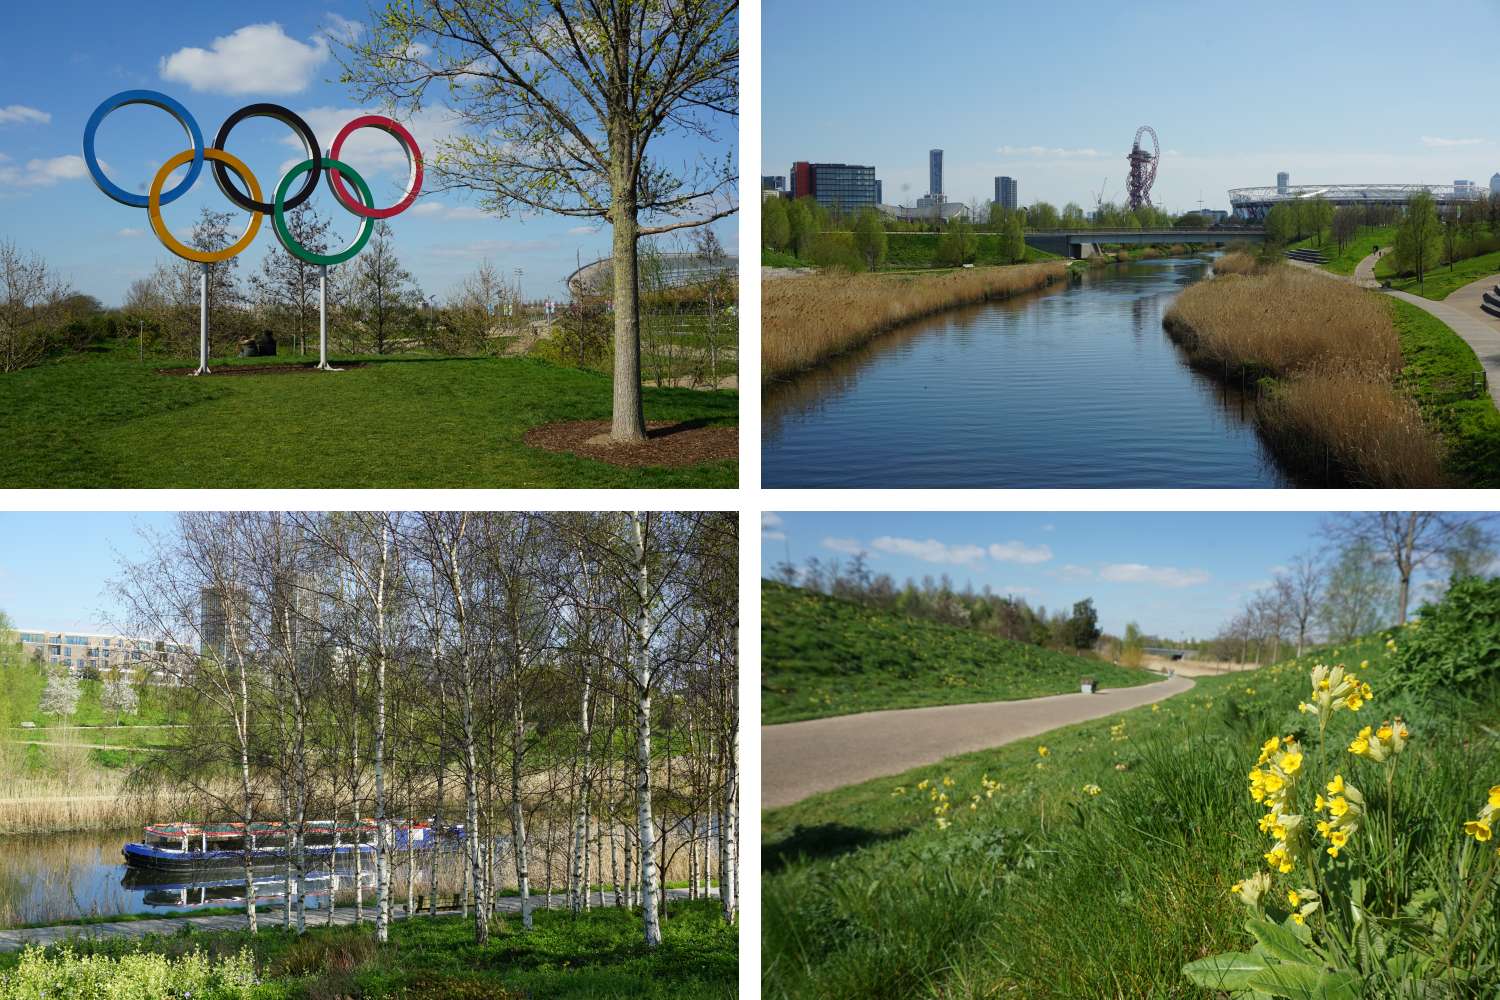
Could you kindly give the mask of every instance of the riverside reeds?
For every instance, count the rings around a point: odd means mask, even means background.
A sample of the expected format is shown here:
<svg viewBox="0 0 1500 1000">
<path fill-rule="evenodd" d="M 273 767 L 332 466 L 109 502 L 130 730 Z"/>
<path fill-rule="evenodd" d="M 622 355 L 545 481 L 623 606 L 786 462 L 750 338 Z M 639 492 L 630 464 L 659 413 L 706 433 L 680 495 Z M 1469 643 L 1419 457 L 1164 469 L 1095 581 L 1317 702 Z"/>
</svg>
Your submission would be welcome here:
<svg viewBox="0 0 1500 1000">
<path fill-rule="evenodd" d="M 830 272 L 775 279 L 762 284 L 762 381 L 802 370 L 897 326 L 954 307 L 1008 297 L 1044 287 L 1064 277 L 1069 262 L 1058 260 L 1024 265 L 956 270 L 939 274 L 907 275 L 857 274 Z"/>
<path fill-rule="evenodd" d="M 1444 483 L 1438 438 L 1425 426 L 1419 408 L 1394 387 L 1403 365 L 1400 340 L 1385 300 L 1354 285 L 1283 265 L 1260 269 L 1247 254 L 1231 253 L 1215 262 L 1216 277 L 1186 289 L 1165 316 L 1163 324 L 1194 366 L 1226 380 L 1261 388 L 1255 411 L 1256 425 L 1283 463 L 1300 476 L 1316 481 L 1373 487 L 1431 487 Z"/>
</svg>

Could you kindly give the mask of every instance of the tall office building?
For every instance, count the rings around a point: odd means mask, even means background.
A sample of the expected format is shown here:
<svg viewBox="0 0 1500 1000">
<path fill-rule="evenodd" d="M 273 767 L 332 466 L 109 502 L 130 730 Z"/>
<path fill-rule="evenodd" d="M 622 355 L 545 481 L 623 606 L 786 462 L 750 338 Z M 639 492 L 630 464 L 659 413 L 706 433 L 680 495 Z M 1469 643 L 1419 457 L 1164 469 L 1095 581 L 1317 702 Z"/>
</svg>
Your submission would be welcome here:
<svg viewBox="0 0 1500 1000">
<path fill-rule="evenodd" d="M 1018 201 L 1017 190 L 1017 183 L 1014 178 L 1006 176 L 995 177 L 995 187 L 994 202 L 1006 210 L 1013 210 L 1017 208 Z"/>
<path fill-rule="evenodd" d="M 1287 194 L 1289 183 L 1289 172 L 1282 171 L 1277 173 L 1276 178 L 1277 194 L 1282 195 Z"/>
<path fill-rule="evenodd" d="M 1500 172 L 1496 172 L 1490 179 L 1490 190 L 1492 194 L 1500 195 Z"/>
<path fill-rule="evenodd" d="M 883 182 L 877 178 L 876 183 L 876 199 L 877 205 L 884 204 L 883 193 Z"/>
<path fill-rule="evenodd" d="M 932 149 L 929 153 L 929 164 L 930 180 L 929 195 L 940 197 L 943 193 L 943 149 Z"/>
<path fill-rule="evenodd" d="M 779 192 L 784 192 L 786 189 L 786 177 L 777 175 L 762 175 L 761 179 L 762 185 L 762 190 L 767 190 Z"/>
<path fill-rule="evenodd" d="M 791 194 L 793 198 L 813 197 L 822 206 L 830 210 L 845 213 L 856 212 L 866 207 L 874 207 L 880 204 L 881 184 L 875 179 L 875 167 L 837 163 L 811 163 L 800 161 L 793 164 L 791 172 Z"/>
</svg>

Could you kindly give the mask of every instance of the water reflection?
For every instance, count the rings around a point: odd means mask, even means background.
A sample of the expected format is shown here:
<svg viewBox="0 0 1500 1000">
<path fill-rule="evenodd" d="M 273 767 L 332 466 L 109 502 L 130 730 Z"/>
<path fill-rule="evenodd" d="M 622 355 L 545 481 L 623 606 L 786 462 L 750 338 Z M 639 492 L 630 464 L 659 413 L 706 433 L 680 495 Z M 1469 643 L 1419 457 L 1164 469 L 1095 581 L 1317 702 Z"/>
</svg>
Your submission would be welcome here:
<svg viewBox="0 0 1500 1000">
<path fill-rule="evenodd" d="M 902 487 L 1271 487 L 1289 485 L 1256 437 L 1243 394 L 1190 369 L 1161 328 L 1161 317 L 1181 288 L 1204 276 L 1209 263 L 1201 257 L 1112 264 L 1021 299 L 962 308 L 894 330 L 789 383 L 773 386 L 763 395 L 763 479 L 765 486 Z"/>
</svg>

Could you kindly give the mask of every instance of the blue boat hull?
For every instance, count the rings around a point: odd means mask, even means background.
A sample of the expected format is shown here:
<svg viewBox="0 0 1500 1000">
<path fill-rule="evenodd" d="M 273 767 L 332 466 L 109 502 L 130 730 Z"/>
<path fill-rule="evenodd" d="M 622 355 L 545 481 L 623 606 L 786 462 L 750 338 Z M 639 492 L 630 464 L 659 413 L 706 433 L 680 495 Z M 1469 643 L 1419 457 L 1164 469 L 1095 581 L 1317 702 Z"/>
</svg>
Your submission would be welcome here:
<svg viewBox="0 0 1500 1000">
<path fill-rule="evenodd" d="M 244 865 L 244 852 L 237 850 L 187 850 L 165 848 L 139 843 L 127 843 L 121 851 L 127 865 L 132 868 L 177 872 L 185 872 L 216 868 L 238 868 Z M 310 846 L 305 848 L 307 858 L 310 863 L 324 861 L 332 855 L 342 858 L 351 857 L 356 845 Z M 252 867 L 264 867 L 284 864 L 288 855 L 284 848 L 258 848 L 251 853 Z M 361 843 L 357 849 L 366 857 L 373 855 L 375 846 Z"/>
</svg>

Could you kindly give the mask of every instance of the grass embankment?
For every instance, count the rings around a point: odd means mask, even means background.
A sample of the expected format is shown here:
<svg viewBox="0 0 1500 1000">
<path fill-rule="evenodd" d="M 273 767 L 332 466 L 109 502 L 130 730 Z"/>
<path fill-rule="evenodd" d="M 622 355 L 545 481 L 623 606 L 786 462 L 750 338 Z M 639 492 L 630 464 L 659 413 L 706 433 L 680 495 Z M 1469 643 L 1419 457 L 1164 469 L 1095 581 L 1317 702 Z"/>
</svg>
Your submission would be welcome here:
<svg viewBox="0 0 1500 1000">
<path fill-rule="evenodd" d="M 1310 249 L 1321 253 L 1329 259 L 1320 267 L 1333 273 L 1348 276 L 1352 276 L 1360 261 L 1371 254 L 1374 246 L 1389 247 L 1394 243 L 1396 227 L 1392 226 L 1361 226 L 1354 237 L 1347 241 L 1342 251 L 1332 239 L 1325 234 L 1320 245 L 1316 237 L 1312 237 L 1290 244 L 1286 249 Z"/>
<path fill-rule="evenodd" d="M 1442 300 L 1458 289 L 1480 279 L 1500 273 L 1500 251 L 1498 251 L 1445 264 L 1434 265 L 1428 269 L 1420 286 L 1415 275 L 1400 276 L 1396 272 L 1393 255 L 1388 255 L 1376 263 L 1376 278 L 1389 282 L 1391 288 L 1436 301 Z"/>
<path fill-rule="evenodd" d="M 762 284 L 762 379 L 768 380 L 804 369 L 899 325 L 958 306 L 1000 299 L 1042 288 L 1064 277 L 1069 263 L 1061 259 L 1042 263 L 992 268 L 960 269 L 937 273 L 853 274 L 832 272 L 786 277 Z"/>
<path fill-rule="evenodd" d="M 887 232 L 887 246 L 886 269 L 896 269 L 934 267 L 941 233 L 931 233 Z M 977 251 L 974 263 L 979 266 L 996 266 L 1010 263 L 1003 251 L 1003 234 L 976 232 L 974 236 Z M 1061 258 L 1056 255 L 1026 245 L 1023 264 Z"/>
<path fill-rule="evenodd" d="M 1397 389 L 1403 364 L 1401 342 L 1384 299 L 1359 288 L 1281 264 L 1252 274 L 1226 274 L 1185 289 L 1167 313 L 1163 324 L 1195 367 L 1259 389 L 1255 418 L 1260 433 L 1282 462 L 1304 481 L 1371 487 L 1426 487 L 1446 485 L 1438 439 L 1425 425 L 1418 404 Z"/>
<path fill-rule="evenodd" d="M 772 724 L 884 709 L 1019 699 L 1078 691 L 1080 678 L 1091 675 L 1104 687 L 1132 686 L 1160 679 L 1154 674 L 956 627 L 885 611 L 770 581 L 762 581 L 762 722 Z"/>
<path fill-rule="evenodd" d="M 1365 791 L 1366 822 L 1351 849 L 1371 852 L 1393 829 L 1411 872 L 1451 873 L 1465 820 L 1497 780 L 1493 701 L 1460 709 L 1424 709 L 1388 695 L 1391 670 L 1382 635 L 1257 671 L 1199 680 L 1193 690 L 1159 705 L 1053 731 L 1040 739 L 951 758 L 931 766 L 831 792 L 763 814 L 763 996 L 772 997 L 1024 996 L 1029 997 L 1211 997 L 1185 980 L 1180 966 L 1210 954 L 1246 948 L 1245 907 L 1227 887 L 1263 867 L 1267 839 L 1255 833 L 1261 810 L 1246 793 L 1246 777 L 1267 735 L 1298 733 L 1312 751 L 1318 726 L 1295 708 L 1309 694 L 1309 669 L 1314 662 L 1345 663 L 1374 688 L 1375 702 L 1334 716 L 1325 745 L 1338 768 Z M 1356 729 L 1400 712 L 1414 736 L 1395 773 L 1396 809 L 1388 825 L 1381 768 L 1343 753 Z M 935 795 L 948 795 L 947 829 L 937 822 Z"/>
<path fill-rule="evenodd" d="M 200 378 L 160 376 L 155 369 L 195 363 L 154 359 L 142 366 L 129 351 L 67 358 L 0 378 L 0 487 L 255 488 L 733 487 L 738 479 L 735 462 L 717 461 L 682 469 L 630 468 L 530 447 L 521 438 L 530 427 L 559 421 L 608 420 L 612 409 L 609 377 L 524 358 L 364 358 L 368 366 L 342 371 Z M 644 388 L 644 410 L 651 421 L 701 421 L 719 426 L 737 423 L 736 392 Z M 285 363 L 285 359 L 234 359 L 234 363 Z"/>
<path fill-rule="evenodd" d="M 257 982 L 222 989 L 216 996 L 270 999 L 353 997 L 413 1000 L 521 1000 L 525 998 L 627 998 L 631 1000 L 733 998 L 737 991 L 737 929 L 723 922 L 716 901 L 670 903 L 661 945 L 652 951 L 643 945 L 638 912 L 598 907 L 579 918 L 560 910 L 536 911 L 534 929 L 526 933 L 515 918 L 497 921 L 486 946 L 474 945 L 472 924 L 459 916 L 394 920 L 386 948 L 374 945 L 372 928 L 312 928 L 301 936 L 272 927 L 252 936 L 246 932 L 194 932 L 145 939 L 141 944 L 117 940 L 78 943 L 73 955 L 121 957 L 143 952 L 176 960 L 198 951 L 207 956 L 209 968 L 219 967 L 248 949 Z M 122 989 L 109 995 L 183 995 L 180 972 L 169 971 L 133 990 Z M 44 973 L 26 969 L 23 953 L 0 955 L 0 991 L 6 974 L 18 976 L 21 984 Z M 70 995 L 53 989 L 45 995 Z M 31 995 L 40 996 L 44 980 Z"/>
</svg>

